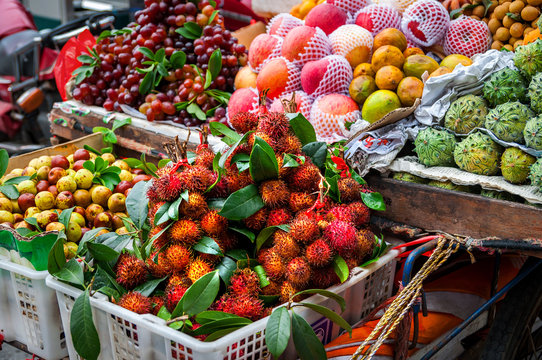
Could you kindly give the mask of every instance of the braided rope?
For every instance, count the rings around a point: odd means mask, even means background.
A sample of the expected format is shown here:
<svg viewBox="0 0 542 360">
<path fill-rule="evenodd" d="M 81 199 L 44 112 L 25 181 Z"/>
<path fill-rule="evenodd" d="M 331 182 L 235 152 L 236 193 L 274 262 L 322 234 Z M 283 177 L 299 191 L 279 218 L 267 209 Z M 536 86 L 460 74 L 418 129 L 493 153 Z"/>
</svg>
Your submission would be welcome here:
<svg viewBox="0 0 542 360">
<path fill-rule="evenodd" d="M 412 306 L 420 295 L 424 281 L 433 271 L 437 269 L 454 253 L 458 250 L 460 246 L 459 242 L 455 241 L 450 242 L 445 237 L 441 237 L 438 241 L 437 245 L 433 253 L 410 282 L 399 294 L 386 311 L 377 325 L 370 334 L 358 348 L 351 359 L 356 360 L 359 358 L 362 360 L 370 360 L 375 354 L 378 349 L 396 328 L 401 321 L 410 310 Z M 376 337 L 376 341 L 372 343 L 364 353 L 365 347 L 369 345 Z"/>
</svg>

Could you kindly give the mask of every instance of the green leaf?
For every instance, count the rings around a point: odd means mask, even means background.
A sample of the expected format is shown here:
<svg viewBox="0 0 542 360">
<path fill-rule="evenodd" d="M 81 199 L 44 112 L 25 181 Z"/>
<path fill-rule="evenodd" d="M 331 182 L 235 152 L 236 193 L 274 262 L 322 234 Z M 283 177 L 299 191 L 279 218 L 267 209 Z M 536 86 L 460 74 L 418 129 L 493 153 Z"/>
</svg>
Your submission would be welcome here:
<svg viewBox="0 0 542 360">
<path fill-rule="evenodd" d="M 239 172 L 240 173 L 244 171 L 249 168 L 250 164 L 250 154 L 240 153 L 235 155 L 234 155 L 231 161 L 232 164 L 236 164 Z"/>
<path fill-rule="evenodd" d="M 4 149 L 0 149 L 0 177 L 2 177 L 5 173 L 7 169 L 9 162 L 9 156 L 8 152 Z"/>
<path fill-rule="evenodd" d="M 49 274 L 53 275 L 57 273 L 65 266 L 66 262 L 65 254 L 63 245 L 64 243 L 63 239 L 59 237 L 54 244 L 50 250 L 48 256 L 48 270 Z"/>
<path fill-rule="evenodd" d="M 186 54 L 182 51 L 175 51 L 171 56 L 170 58 L 170 62 L 172 65 L 174 69 L 180 69 L 185 65 L 186 61 Z"/>
<path fill-rule="evenodd" d="M 112 127 L 112 131 L 115 131 L 121 127 L 126 126 L 124 125 L 129 125 L 132 123 L 132 119 L 128 117 L 129 118 L 120 119 L 120 120 L 116 118 L 114 119 Z"/>
<path fill-rule="evenodd" d="M 165 49 L 163 48 L 159 48 L 155 53 L 154 57 L 154 61 L 158 63 L 162 63 L 164 61 L 165 57 Z"/>
<path fill-rule="evenodd" d="M 342 283 L 348 279 L 349 274 L 349 270 L 347 265 L 344 259 L 339 255 L 335 255 L 333 259 L 333 267 L 335 272 L 339 278 L 341 282 Z"/>
<path fill-rule="evenodd" d="M 274 151 L 271 146 L 258 136 L 255 136 L 255 140 L 253 148 L 250 155 L 250 173 L 255 182 L 263 181 L 264 180 L 278 178 L 278 165 Z"/>
<path fill-rule="evenodd" d="M 237 330 L 247 325 L 244 325 L 240 326 L 235 326 L 230 328 L 224 329 L 219 330 L 208 335 L 204 341 L 205 342 L 209 342 L 214 341 Z"/>
<path fill-rule="evenodd" d="M 203 325 L 219 320 L 232 318 L 241 319 L 246 319 L 237 315 L 228 313 L 225 313 L 221 311 L 204 311 L 196 315 L 196 320 L 199 324 Z"/>
<path fill-rule="evenodd" d="M 254 267 L 254 272 L 258 275 L 260 284 L 260 287 L 263 288 L 269 285 L 270 285 L 270 280 L 269 282 L 267 274 L 265 270 L 262 265 L 258 265 Z"/>
<path fill-rule="evenodd" d="M 191 316 L 199 313 L 207 309 L 214 301 L 218 293 L 220 286 L 220 279 L 218 271 L 216 271 L 206 274 L 193 283 L 183 296 L 172 314 L 172 317 L 176 317 L 182 313 L 187 314 Z"/>
<path fill-rule="evenodd" d="M 100 177 L 103 181 L 106 187 L 113 191 L 115 187 L 119 182 L 120 184 L 120 177 L 116 173 L 110 172 L 106 172 L 108 173 L 102 173 L 101 177 Z"/>
<path fill-rule="evenodd" d="M 37 219 L 35 217 L 31 217 L 29 218 L 25 218 L 24 221 L 31 225 L 35 227 L 36 229 L 41 230 L 41 229 L 38 223 L 37 224 Z"/>
<path fill-rule="evenodd" d="M 204 89 L 207 89 L 211 84 L 213 80 L 212 75 L 209 69 L 207 69 L 206 72 L 204 87 Z M 206 114 L 207 116 L 207 113 Z"/>
<path fill-rule="evenodd" d="M 74 207 L 72 207 L 72 208 L 64 210 L 62 212 L 58 218 L 58 222 L 59 222 L 64 225 L 65 229 L 68 229 L 71 216 L 74 210 Z"/>
<path fill-rule="evenodd" d="M 230 226 L 229 229 L 230 230 L 237 232 L 245 236 L 253 243 L 256 237 L 256 235 L 251 231 L 246 228 L 239 228 Z"/>
<path fill-rule="evenodd" d="M 110 30 L 106 30 L 102 31 L 96 41 L 96 43 L 98 43 L 102 40 L 108 37 L 112 36 L 112 34 Z"/>
<path fill-rule="evenodd" d="M 307 303 L 303 302 L 298 305 L 309 308 L 323 315 L 347 331 L 351 336 L 352 332 L 352 328 L 346 320 L 345 320 L 339 315 L 333 311 L 323 306 L 311 303 Z"/>
<path fill-rule="evenodd" d="M 251 184 L 231 194 L 226 200 L 223 207 L 219 213 L 219 215 L 223 216 L 230 220 L 242 220 L 252 215 L 265 206 L 259 194 L 257 186 L 253 184 Z"/>
<path fill-rule="evenodd" d="M 209 18 L 208 23 L 209 24 L 211 24 L 218 15 L 219 11 L 217 10 L 213 11 L 213 12 Z M 213 7 L 215 7 L 214 5 Z"/>
<path fill-rule="evenodd" d="M 268 320 L 265 333 L 265 340 L 267 347 L 274 358 L 280 357 L 285 350 L 290 340 L 291 328 L 291 321 L 289 311 L 284 307 L 278 307 L 273 311 Z"/>
<path fill-rule="evenodd" d="M 167 164 L 171 162 L 171 159 L 162 159 L 160 160 L 159 160 L 158 164 L 158 168 L 162 168 L 166 166 Z"/>
<path fill-rule="evenodd" d="M 252 132 L 252 131 L 245 133 L 238 141 L 227 150 L 221 157 L 218 164 L 220 168 L 224 169 L 225 164 L 227 160 L 235 150 L 241 143 L 245 142 L 248 137 Z"/>
<path fill-rule="evenodd" d="M 306 145 L 317 141 L 316 133 L 312 124 L 300 113 L 295 114 L 291 114 L 290 121 L 290 125 L 295 134 L 303 145 Z"/>
<path fill-rule="evenodd" d="M 96 360 L 100 352 L 101 345 L 97 331 L 93 321 L 92 308 L 91 310 L 89 291 L 85 290 L 74 302 L 70 317 L 70 328 L 73 344 L 75 349 L 80 356 L 88 360 Z"/>
<path fill-rule="evenodd" d="M 297 162 L 296 157 L 295 155 L 287 154 L 285 153 L 283 156 L 283 168 L 293 167 L 297 167 L 301 165 Z"/>
<path fill-rule="evenodd" d="M 111 287 L 116 291 L 119 298 L 115 298 L 117 301 L 124 293 L 125 295 L 126 291 L 122 286 L 118 284 L 113 276 L 115 275 L 111 267 L 104 263 L 100 264 L 97 264 L 96 268 L 97 268 L 94 279 L 94 286 L 99 288 L 104 287 Z"/>
<path fill-rule="evenodd" d="M 106 229 L 103 227 L 98 227 L 100 228 L 95 228 L 90 230 L 85 233 L 79 243 L 77 254 L 81 254 L 86 250 L 86 246 L 85 244 L 89 241 L 93 240 L 96 236 L 101 230 Z"/>
<path fill-rule="evenodd" d="M 89 171 L 93 173 L 95 172 L 95 166 L 94 162 L 88 160 L 83 163 L 83 168 L 84 168 Z M 98 156 L 97 160 L 99 158 Z"/>
<path fill-rule="evenodd" d="M 323 360 L 327 359 L 326 352 L 322 343 L 318 338 L 311 327 L 304 318 L 292 312 L 292 332 L 294 344 L 298 355 L 301 360 Z"/>
<path fill-rule="evenodd" d="M 231 277 L 237 268 L 237 263 L 229 257 L 225 256 L 227 257 L 222 258 L 221 262 L 216 266 L 216 270 L 218 270 L 220 277 L 225 284 L 229 284 L 230 280 Z"/>
<path fill-rule="evenodd" d="M 140 292 L 143 296 L 145 296 L 149 297 L 154 291 L 158 285 L 166 279 L 165 276 L 164 278 L 151 280 L 144 283 L 134 288 L 134 291 Z"/>
<path fill-rule="evenodd" d="M 351 177 L 357 182 L 361 185 L 367 184 L 366 183 L 366 181 L 358 174 L 353 170 L 351 170 L 350 173 L 351 173 Z"/>
<path fill-rule="evenodd" d="M 100 155 L 101 155 L 100 151 L 99 151 L 96 149 L 86 144 L 82 147 L 87 150 L 99 156 Z"/>
<path fill-rule="evenodd" d="M 230 257 L 236 260 L 240 260 L 247 259 L 248 257 L 248 255 L 247 250 L 243 249 L 234 249 L 226 252 L 226 256 Z"/>
<path fill-rule="evenodd" d="M 159 225 L 169 220 L 169 218 L 168 211 L 171 204 L 167 202 L 161 206 L 157 211 L 154 218 L 154 225 Z"/>
<path fill-rule="evenodd" d="M 57 278 L 68 283 L 80 286 L 84 286 L 84 277 L 83 270 L 80 265 L 75 258 L 72 258 L 57 272 L 53 275 Z"/>
<path fill-rule="evenodd" d="M 171 204 L 168 210 L 168 215 L 169 219 L 176 220 L 178 220 L 179 216 L 179 209 L 180 205 L 184 198 L 180 197 L 177 199 L 172 203 Z"/>
<path fill-rule="evenodd" d="M 209 125 L 212 134 L 216 136 L 220 135 L 224 135 L 223 141 L 230 146 L 241 139 L 242 136 L 224 124 L 223 124 L 219 122 L 211 122 Z"/>
<path fill-rule="evenodd" d="M 380 193 L 376 192 L 368 193 L 360 192 L 361 197 L 364 204 L 371 209 L 379 211 L 384 211 L 386 210 L 386 206 L 383 197 Z"/>
<path fill-rule="evenodd" d="M 206 120 L 206 116 L 197 103 L 194 102 L 189 105 L 188 105 L 187 109 L 186 109 L 188 113 L 193 115 L 198 119 L 202 121 Z"/>
<path fill-rule="evenodd" d="M 310 157 L 313 163 L 317 166 L 322 169 L 325 163 L 327 156 L 327 144 L 324 142 L 312 142 L 302 146 L 302 150 L 306 155 Z"/>
<path fill-rule="evenodd" d="M 183 27 L 176 29 L 175 31 L 182 36 L 187 39 L 194 40 L 200 38 L 200 35 L 192 33 L 187 27 Z M 185 25 L 186 26 L 186 24 L 188 24 L 187 22 Z"/>
<path fill-rule="evenodd" d="M 153 87 L 154 83 L 155 73 L 151 71 L 147 73 L 143 79 L 140 84 L 139 90 L 141 94 L 145 95 L 149 93 Z"/>
<path fill-rule="evenodd" d="M 213 81 L 218 76 L 222 68 L 222 57 L 220 49 L 216 49 L 211 55 L 208 62 L 208 68 L 211 74 Z"/>
<path fill-rule="evenodd" d="M 345 311 L 346 305 L 344 298 L 337 294 L 327 290 L 323 289 L 308 289 L 296 293 L 293 297 L 295 297 L 299 295 L 314 294 L 318 294 L 325 297 L 335 300 L 337 302 L 341 309 L 341 311 Z"/>
<path fill-rule="evenodd" d="M 95 260 L 108 262 L 116 260 L 120 254 L 116 251 L 112 249 L 105 245 L 90 242 L 86 244 L 91 255 L 93 256 Z"/>
<path fill-rule="evenodd" d="M 193 246 L 193 250 L 195 250 L 201 253 L 203 253 L 222 256 L 224 255 L 221 250 L 219 246 L 214 239 L 213 239 L 209 237 L 205 236 L 200 239 L 198 243 L 197 243 Z"/>
<path fill-rule="evenodd" d="M 139 47 L 138 50 L 140 52 L 145 56 L 150 59 L 153 60 L 155 60 L 155 56 L 153 52 L 149 49 L 145 47 Z"/>
<path fill-rule="evenodd" d="M 96 60 L 90 56 L 86 54 L 83 54 L 79 56 L 76 59 L 82 63 L 87 64 L 91 64 Z"/>
<path fill-rule="evenodd" d="M 167 309 L 165 306 L 162 306 L 159 311 L 157 315 L 160 318 L 167 321 L 171 319 L 171 314 Z"/>
<path fill-rule="evenodd" d="M 32 179 L 28 176 L 17 176 L 4 181 L 3 185 L 18 185 L 21 181 Z"/>
<path fill-rule="evenodd" d="M 193 22 L 188 22 L 184 24 L 184 28 L 188 29 L 191 33 L 198 36 L 199 37 L 201 37 L 203 30 L 197 23 Z"/>
<path fill-rule="evenodd" d="M 19 192 L 16 186 L 14 185 L 4 185 L 0 186 L 0 192 L 2 193 L 9 198 L 9 199 L 14 200 L 18 199 L 19 195 Z"/>
<path fill-rule="evenodd" d="M 268 241 L 277 229 L 279 229 L 288 232 L 290 228 L 289 229 L 289 225 L 284 224 L 282 225 L 270 226 L 265 228 L 261 230 L 256 239 L 256 250 L 259 251 L 264 244 Z"/>
<path fill-rule="evenodd" d="M 194 336 L 208 334 L 220 330 L 227 329 L 233 327 L 242 327 L 253 322 L 249 319 L 241 317 L 227 317 L 222 319 L 216 320 L 203 325 L 194 331 L 193 334 Z"/>
</svg>

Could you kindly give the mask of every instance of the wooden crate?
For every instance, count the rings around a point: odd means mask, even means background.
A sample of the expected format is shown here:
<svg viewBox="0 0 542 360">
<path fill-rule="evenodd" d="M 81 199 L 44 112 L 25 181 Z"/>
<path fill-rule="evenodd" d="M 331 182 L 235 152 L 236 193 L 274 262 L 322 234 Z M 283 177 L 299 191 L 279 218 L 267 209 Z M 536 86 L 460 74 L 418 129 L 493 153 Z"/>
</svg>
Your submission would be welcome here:
<svg viewBox="0 0 542 360">
<path fill-rule="evenodd" d="M 180 127 L 148 121 L 132 117 L 132 124 L 121 127 L 115 131 L 118 139 L 117 154 L 121 156 L 139 158 L 142 152 L 155 159 L 160 158 L 165 153 L 164 142 L 171 142 L 177 135 L 182 142 L 188 138 L 188 130 Z M 56 136 L 62 141 L 73 140 L 92 133 L 94 127 L 99 126 L 111 128 L 113 121 L 103 121 L 112 115 L 103 108 L 92 106 L 86 106 L 74 100 L 63 103 L 55 104 L 49 115 L 51 133 Z M 192 151 L 200 144 L 199 131 L 192 129 L 187 148 Z M 86 111 L 72 113 L 61 109 L 61 104 L 83 107 Z M 220 140 L 213 136 L 209 136 L 209 145 L 217 144 Z M 117 118 L 125 118 L 131 116 L 121 113 L 114 113 Z"/>
<path fill-rule="evenodd" d="M 388 209 L 379 215 L 394 221 L 422 228 L 426 230 L 438 230 L 457 235 L 469 236 L 475 238 L 496 237 L 507 239 L 517 240 L 542 237 L 542 209 L 518 203 L 488 198 L 478 195 L 442 189 L 421 184 L 412 183 L 376 176 L 371 176 L 367 179 L 370 186 L 383 195 Z"/>
</svg>

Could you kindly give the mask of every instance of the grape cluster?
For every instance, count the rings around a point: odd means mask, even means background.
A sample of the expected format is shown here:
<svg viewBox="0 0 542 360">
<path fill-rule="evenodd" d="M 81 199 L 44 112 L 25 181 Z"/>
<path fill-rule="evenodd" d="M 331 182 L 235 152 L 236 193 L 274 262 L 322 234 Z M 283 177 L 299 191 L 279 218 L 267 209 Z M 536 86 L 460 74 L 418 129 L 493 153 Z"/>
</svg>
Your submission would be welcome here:
<svg viewBox="0 0 542 360">
<path fill-rule="evenodd" d="M 100 39 L 91 51 L 96 55 L 92 73 L 79 83 L 73 90 L 73 98 L 89 105 L 101 106 L 110 111 L 121 111 L 121 105 L 127 105 L 138 109 L 149 121 L 160 120 L 168 120 L 188 126 L 196 126 L 213 121 L 226 122 L 226 113 L 224 100 L 215 98 L 213 91 L 221 91 L 232 92 L 234 79 L 240 66 L 245 66 L 247 59 L 245 47 L 237 42 L 230 31 L 225 29 L 223 20 L 209 0 L 202 0 L 197 5 L 179 0 L 145 0 L 145 8 L 135 13 L 136 22 L 129 24 L 127 28 Z M 145 74 L 141 70 L 147 68 L 149 59 L 139 50 L 143 47 L 155 53 L 162 48 L 168 60 L 175 52 L 182 51 L 187 55 L 185 65 L 180 68 L 169 68 L 150 94 L 142 94 L 140 90 Z M 220 71 L 206 89 L 205 85 L 209 60 L 216 50 L 220 52 L 222 64 Z M 184 36 L 175 30 L 196 23 L 201 31 L 201 36 L 197 38 Z M 198 119 L 193 107 L 186 104 L 196 104 L 200 115 Z"/>
</svg>

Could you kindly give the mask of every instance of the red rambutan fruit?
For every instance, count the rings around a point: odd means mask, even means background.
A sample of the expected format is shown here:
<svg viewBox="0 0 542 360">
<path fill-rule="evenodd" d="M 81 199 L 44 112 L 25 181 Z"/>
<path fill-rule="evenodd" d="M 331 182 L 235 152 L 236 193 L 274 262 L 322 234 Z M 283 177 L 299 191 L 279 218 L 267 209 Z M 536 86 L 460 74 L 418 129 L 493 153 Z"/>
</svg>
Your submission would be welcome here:
<svg viewBox="0 0 542 360">
<path fill-rule="evenodd" d="M 293 259 L 288 263 L 286 271 L 286 276 L 287 280 L 295 286 L 302 288 L 307 285 L 310 279 L 311 273 L 311 269 L 306 259 L 298 257 Z"/>
<path fill-rule="evenodd" d="M 148 215 L 151 226 L 152 225 L 154 224 L 154 219 L 155 215 L 159 208 L 165 204 L 167 202 L 163 201 L 160 201 L 153 204 L 153 205 L 149 207 Z"/>
<path fill-rule="evenodd" d="M 178 303 L 184 295 L 188 288 L 182 285 L 173 285 L 175 286 L 168 287 L 165 294 L 166 302 L 165 300 L 166 308 L 167 308 L 169 312 L 173 312 Z"/>
<path fill-rule="evenodd" d="M 191 286 L 192 285 L 192 281 L 185 275 L 181 273 L 174 273 L 169 277 L 167 287 L 182 285 L 187 288 Z"/>
<path fill-rule="evenodd" d="M 165 300 L 163 296 L 154 296 L 150 298 L 151 301 L 152 311 L 151 311 L 153 315 L 157 315 L 160 310 L 165 304 Z"/>
<path fill-rule="evenodd" d="M 212 150 L 207 147 L 199 147 L 196 152 L 196 157 L 194 162 L 194 166 L 199 167 L 205 168 L 211 170 L 212 170 L 213 162 L 215 155 Z"/>
<path fill-rule="evenodd" d="M 272 138 L 277 140 L 287 135 L 290 128 L 289 120 L 284 113 L 274 112 L 270 112 L 261 116 L 260 116 L 258 125 L 257 130 L 264 133 L 268 135 Z"/>
<path fill-rule="evenodd" d="M 213 266 L 217 264 L 221 258 L 219 255 L 210 254 L 206 253 L 196 252 L 196 255 L 202 260 Z"/>
<path fill-rule="evenodd" d="M 283 154 L 283 153 L 290 154 L 297 154 L 301 153 L 302 145 L 298 138 L 294 135 L 288 134 L 278 140 L 276 146 L 277 152 Z"/>
<path fill-rule="evenodd" d="M 273 250 L 268 250 L 270 251 L 266 251 L 262 258 L 261 264 L 270 278 L 278 280 L 282 278 L 284 274 L 286 266 L 283 262 L 281 257 Z"/>
<path fill-rule="evenodd" d="M 273 280 L 269 280 L 269 285 L 268 285 L 262 289 L 262 294 L 265 295 L 276 295 L 280 294 L 280 289 L 281 287 L 279 283 Z"/>
<path fill-rule="evenodd" d="M 276 144 L 276 139 L 265 133 L 260 131 L 256 131 L 256 132 L 250 134 L 247 142 L 251 149 L 254 146 L 256 137 L 259 137 L 274 149 L 274 148 Z"/>
<path fill-rule="evenodd" d="M 164 232 L 153 240 L 153 248 L 157 250 L 159 250 L 163 247 L 167 245 L 169 242 L 169 240 L 167 236 L 167 231 L 164 231 Z M 153 239 L 156 236 L 165 228 L 165 224 L 161 224 L 161 225 L 153 227 L 149 232 L 149 236 L 148 234 L 149 239 Z"/>
<path fill-rule="evenodd" d="M 344 259 L 350 272 L 360 264 L 358 258 L 354 256 L 348 257 L 345 256 Z"/>
<path fill-rule="evenodd" d="M 135 291 L 130 291 L 122 296 L 119 301 L 118 305 L 126 309 L 139 314 L 144 314 L 151 313 L 152 305 L 151 301 L 148 297 L 144 296 L 140 293 Z"/>
<path fill-rule="evenodd" d="M 273 248 L 275 252 L 281 256 L 284 260 L 289 260 L 300 255 L 300 247 L 292 236 L 287 232 L 281 230 L 277 230 L 273 236 Z"/>
<path fill-rule="evenodd" d="M 151 275 L 157 278 L 161 278 L 167 276 L 172 272 L 172 268 L 168 258 L 166 256 L 165 252 L 154 251 L 150 255 L 146 260 L 147 266 Z"/>
<path fill-rule="evenodd" d="M 230 193 L 228 187 L 228 180 L 227 176 L 222 176 L 218 183 L 208 192 L 208 196 L 211 198 L 223 198 L 227 197 Z M 213 185 L 216 180 L 218 176 L 216 173 L 213 173 Z"/>
<path fill-rule="evenodd" d="M 223 233 L 227 230 L 228 226 L 228 222 L 226 218 L 218 214 L 217 210 L 211 210 L 204 215 L 201 220 L 200 225 L 202 229 L 206 234 L 211 235 L 217 235 Z"/>
<path fill-rule="evenodd" d="M 253 180 L 250 174 L 249 170 L 246 170 L 240 173 L 239 174 L 239 185 L 241 189 L 251 184 L 253 184 Z"/>
<path fill-rule="evenodd" d="M 370 210 L 363 202 L 359 201 L 352 203 L 348 205 L 349 209 L 352 211 L 353 217 L 353 223 L 358 227 L 360 227 L 368 224 L 370 220 Z"/>
<path fill-rule="evenodd" d="M 130 290 L 141 284 L 147 280 L 148 275 L 148 271 L 146 266 L 144 262 L 140 259 L 135 256 L 130 254 L 124 253 L 119 257 L 117 262 L 115 266 L 116 277 L 117 283 L 129 290 Z"/>
<path fill-rule="evenodd" d="M 287 180 L 291 187 L 292 188 L 297 191 L 307 192 L 311 192 L 317 190 L 321 179 L 320 171 L 317 166 L 313 164 L 307 159 L 305 163 L 299 167 L 293 168 Z"/>
<path fill-rule="evenodd" d="M 279 173 L 279 177 L 280 179 L 284 179 L 287 178 L 293 168 L 291 167 L 283 167 L 284 163 L 283 155 L 281 153 L 277 153 L 275 156 L 278 165 Z"/>
<path fill-rule="evenodd" d="M 164 252 L 172 270 L 178 272 L 184 271 L 186 267 L 190 261 L 191 257 L 191 251 L 182 245 L 172 245 Z"/>
<path fill-rule="evenodd" d="M 200 166 L 192 166 L 187 168 L 179 175 L 183 185 L 183 188 L 191 192 L 204 192 L 208 187 L 214 183 L 214 179 L 213 172 L 207 168 Z"/>
<path fill-rule="evenodd" d="M 326 227 L 324 231 L 324 236 L 328 241 L 332 248 L 339 253 L 342 257 L 348 256 L 356 247 L 357 242 L 356 235 L 356 229 L 353 225 L 339 220 L 335 220 Z"/>
<path fill-rule="evenodd" d="M 255 130 L 258 124 L 258 119 L 256 115 L 252 113 L 246 112 L 239 112 L 230 119 L 230 123 L 233 128 L 240 133 L 245 133 L 252 130 Z"/>
<path fill-rule="evenodd" d="M 340 283 L 340 279 L 335 272 L 333 266 L 325 266 L 327 267 L 313 269 L 311 276 L 311 281 L 312 285 L 316 288 L 320 288 L 324 289 L 336 284 Z"/>
<path fill-rule="evenodd" d="M 263 317 L 264 313 L 264 308 L 263 301 L 256 297 L 244 294 L 238 295 L 230 294 L 226 293 L 219 299 L 214 307 L 216 310 L 240 316 L 255 321 Z"/>
<path fill-rule="evenodd" d="M 173 225 L 169 228 L 168 232 L 168 236 L 174 244 L 181 244 L 192 245 L 196 243 L 201 237 L 201 232 L 198 225 L 194 221 L 186 219 L 182 219 L 173 223 Z"/>
<path fill-rule="evenodd" d="M 338 187 L 340 195 L 340 199 L 342 203 L 348 203 L 360 199 L 360 185 L 357 181 L 350 177 L 343 177 L 338 180 Z"/>
<path fill-rule="evenodd" d="M 357 238 L 357 259 L 362 260 L 366 257 L 371 255 L 375 246 L 375 235 L 371 230 L 367 229 L 362 229 L 357 232 L 356 236 Z"/>
<path fill-rule="evenodd" d="M 301 215 L 294 219 L 290 225 L 290 233 L 295 240 L 301 243 L 307 244 L 311 242 L 320 236 L 320 232 L 317 221 L 315 219 L 305 215 Z"/>
<path fill-rule="evenodd" d="M 158 195 L 154 186 L 150 186 L 147 191 L 146 196 L 149 202 L 150 207 L 152 208 L 153 205 L 161 201 L 161 200 Z"/>
<path fill-rule="evenodd" d="M 295 213 L 305 209 L 309 208 L 314 205 L 314 203 L 316 200 L 316 196 L 303 192 L 291 192 L 289 200 L 289 206 L 291 211 Z"/>
<path fill-rule="evenodd" d="M 154 179 L 151 186 L 155 192 L 159 200 L 166 201 L 173 201 L 178 198 L 184 189 L 183 186 L 184 185 L 179 176 L 180 175 L 168 167 L 158 170 L 157 174 L 159 177 Z"/>
<path fill-rule="evenodd" d="M 331 208 L 327 213 L 325 217 L 325 221 L 331 222 L 335 220 L 338 220 L 350 223 L 353 222 L 353 214 L 350 208 L 345 206 L 338 206 Z"/>
<path fill-rule="evenodd" d="M 287 302 L 291 301 L 289 300 L 296 301 L 300 301 L 301 297 L 299 295 L 293 298 L 292 298 L 297 292 L 302 291 L 299 289 L 294 285 L 288 281 L 284 281 L 281 286 L 280 291 L 280 300 L 282 303 Z"/>
<path fill-rule="evenodd" d="M 262 199 L 266 206 L 272 208 L 276 208 L 287 204 L 289 200 L 290 196 L 290 192 L 285 182 L 281 180 L 269 180 L 261 183 L 259 190 Z"/>
<path fill-rule="evenodd" d="M 187 277 L 193 282 L 194 282 L 204 275 L 212 271 L 213 270 L 210 264 L 198 257 L 190 262 L 188 266 L 188 268 L 186 272 Z"/>
<path fill-rule="evenodd" d="M 270 248 L 261 248 L 257 254 L 257 259 L 259 264 L 263 264 L 267 255 L 272 249 Z"/>
<path fill-rule="evenodd" d="M 268 216 L 268 212 L 267 208 L 264 207 L 252 215 L 245 219 L 244 220 L 245 225 L 250 229 L 258 231 L 261 230 L 265 227 L 267 220 Z"/>
<path fill-rule="evenodd" d="M 279 225 L 286 224 L 291 221 L 292 217 L 291 213 L 287 210 L 283 208 L 278 208 L 280 209 L 275 209 L 270 211 L 268 217 L 266 225 L 266 227 Z"/>
<path fill-rule="evenodd" d="M 375 192 L 369 185 L 365 184 L 361 185 L 360 185 L 358 189 L 360 192 L 367 193 L 371 193 Z"/>
<path fill-rule="evenodd" d="M 215 241 L 219 246 L 223 252 L 225 252 L 234 249 L 238 244 L 238 238 L 233 231 L 226 231 L 213 238 Z"/>
<path fill-rule="evenodd" d="M 199 193 L 194 192 L 189 194 L 189 200 L 187 201 L 183 200 L 179 206 L 179 210 L 182 215 L 189 217 L 193 219 L 198 219 L 209 210 L 207 203 L 203 195 Z"/>
<path fill-rule="evenodd" d="M 231 277 L 230 282 L 229 291 L 237 295 L 248 295 L 256 297 L 261 292 L 259 278 L 257 274 L 249 268 L 242 269 L 237 269 Z"/>
<path fill-rule="evenodd" d="M 322 239 L 318 239 L 308 246 L 305 251 L 305 256 L 310 266 L 317 267 L 322 267 L 330 264 L 333 259 L 333 251 L 328 243 Z"/>
</svg>

